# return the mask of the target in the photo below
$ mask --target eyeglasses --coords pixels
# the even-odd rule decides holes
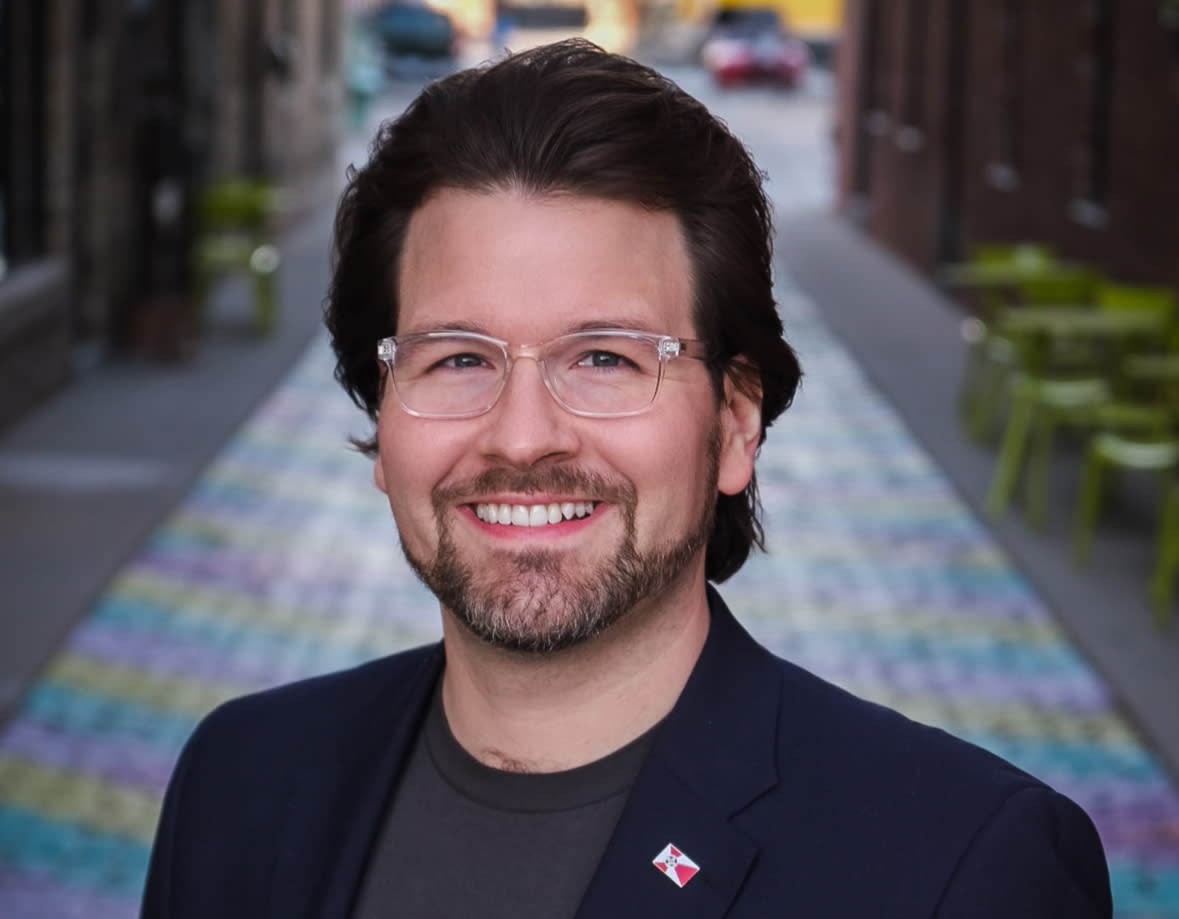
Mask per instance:
[[[378,359],[386,365],[401,406],[411,415],[426,418],[470,418],[486,413],[496,404],[506,385],[514,361],[523,357],[536,361],[549,392],[562,407],[576,415],[590,417],[618,417],[640,414],[654,402],[667,362],[683,357],[704,361],[707,353],[701,341],[627,330],[595,330],[566,334],[539,344],[512,346],[508,342],[473,332],[435,331],[383,338],[378,343]]]

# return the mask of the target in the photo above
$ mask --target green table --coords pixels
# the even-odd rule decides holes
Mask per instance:
[[[1033,306],[1006,308],[999,313],[997,326],[1003,333],[1021,336],[1038,336],[1048,338],[1106,338],[1110,339],[1157,336],[1164,333],[1171,318],[1161,311],[1132,309],[1103,309],[1090,305],[1067,305],[1053,306],[1037,305]]]
[[[994,289],[1011,288],[1030,281],[1072,279],[1086,268],[1080,263],[1029,259],[1021,261],[966,263],[956,263],[943,266],[939,272],[940,282],[949,287],[959,289]]]
[[[1119,370],[1140,342],[1155,346],[1162,341],[1170,325],[1170,316],[1161,311],[1132,309],[1105,309],[1090,305],[1007,307],[999,312],[996,323],[998,334],[1021,344],[1026,367],[1034,373],[1042,373],[1050,362],[1050,356],[1065,353],[1075,357],[1091,347],[1105,354],[1101,366],[1091,359],[1085,363],[1090,371],[1106,373]]]

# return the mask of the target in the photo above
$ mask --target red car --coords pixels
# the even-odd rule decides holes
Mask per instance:
[[[712,28],[701,46],[701,61],[718,85],[726,88],[755,83],[768,83],[792,89],[800,86],[805,78],[810,61],[810,50],[804,42],[789,34],[775,9],[725,9],[719,12]]]

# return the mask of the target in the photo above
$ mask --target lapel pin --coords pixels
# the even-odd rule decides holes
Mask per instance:
[[[678,887],[683,888],[700,870],[699,866],[681,850],[669,843],[654,860],[653,864]]]

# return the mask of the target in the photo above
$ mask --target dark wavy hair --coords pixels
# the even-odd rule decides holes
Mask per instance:
[[[375,354],[376,341],[397,331],[399,262],[411,216],[430,194],[442,188],[487,192],[513,188],[532,193],[566,193],[626,202],[679,217],[693,268],[693,313],[698,336],[707,343],[713,385],[719,397],[726,379],[761,402],[761,434],[791,403],[802,372],[793,349],[785,341],[772,290],[772,223],[760,173],[746,149],[704,106],[654,70],[578,38],[539,47],[451,75],[427,86],[401,116],[382,125],[362,169],[350,169],[336,217],[332,280],[325,306],[325,319],[337,360],[335,377],[375,423],[382,391],[382,378]],[[706,577],[723,582],[740,568],[754,546],[765,547],[755,478],[738,496],[719,494],[706,555]],[[377,454],[376,436],[354,442],[369,455]]]

